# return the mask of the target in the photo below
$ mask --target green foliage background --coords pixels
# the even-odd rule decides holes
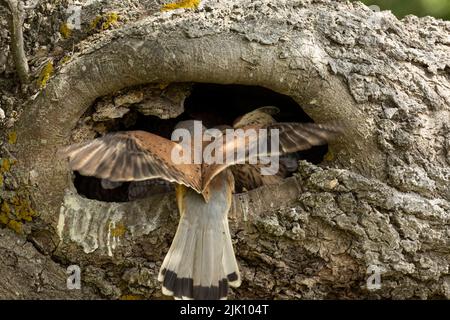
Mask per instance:
[[[437,18],[441,18],[446,20],[450,20],[450,0],[362,0],[362,2],[368,5],[375,5],[379,6],[381,10],[390,10],[401,19],[404,15],[413,14],[419,16],[425,16],[429,15]]]

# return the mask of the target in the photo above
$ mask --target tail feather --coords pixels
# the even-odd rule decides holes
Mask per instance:
[[[228,284],[233,287],[239,287],[241,284],[241,279],[236,259],[229,229],[228,225],[228,221],[223,221],[224,227],[225,233],[226,231],[225,238],[225,244],[223,257],[222,262],[225,274],[227,277]]]
[[[221,236],[213,233],[218,231],[217,226],[211,226],[213,228],[202,228],[198,232],[195,251],[193,254],[197,253],[196,259],[194,260],[193,271],[194,287],[198,284],[200,288],[194,289],[193,298],[202,300],[209,299],[215,299],[218,294],[218,289],[220,278],[223,273],[222,271],[221,260],[223,252],[223,240]],[[194,280],[199,279],[199,282]]]
[[[163,294],[173,296],[176,290],[179,291],[178,287],[182,287],[184,291],[180,293],[188,298],[191,294],[193,284],[191,283],[192,275],[193,255],[182,256],[182,252],[191,252],[192,248],[195,244],[195,237],[189,237],[189,234],[195,232],[188,222],[182,219],[179,225],[171,247],[162,264],[158,277],[158,281],[163,282]],[[179,283],[184,281],[185,285]],[[172,250],[176,248],[178,250]]]
[[[222,299],[227,297],[229,285],[236,287],[240,284],[239,271],[233,249],[226,215],[216,220],[212,217],[206,218],[196,214],[185,213],[182,217],[170,249],[161,267],[158,279],[162,284],[164,294],[173,296],[179,299],[199,299],[203,300]]]

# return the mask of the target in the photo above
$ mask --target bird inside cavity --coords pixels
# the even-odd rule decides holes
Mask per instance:
[[[228,129],[279,129],[279,171],[274,175],[261,175],[261,163],[251,164],[237,156],[234,161],[214,164],[198,163],[175,163],[171,157],[173,149],[183,149],[180,144],[155,134],[143,131],[123,131],[111,133],[89,141],[72,145],[61,150],[60,154],[68,160],[70,169],[84,176],[94,177],[100,180],[101,187],[106,191],[120,188],[123,184],[128,183],[129,199],[144,197],[149,185],[159,185],[163,190],[168,186],[174,186],[180,219],[177,230],[169,250],[161,266],[158,278],[162,285],[163,294],[179,299],[227,299],[229,287],[240,287],[241,277],[232,242],[228,222],[228,215],[235,190],[245,191],[264,185],[279,183],[288,173],[296,170],[297,159],[291,155],[296,152],[327,143],[342,132],[342,127],[334,124],[296,123],[277,122],[273,116],[279,112],[278,108],[271,106],[265,106],[240,116],[234,121],[232,126],[224,125],[216,127],[221,133]],[[247,148],[248,146],[225,140],[219,149],[223,153],[232,152],[239,153],[239,148]],[[176,128],[188,130],[193,135],[195,120],[186,120],[177,124]],[[195,147],[204,150],[210,142],[205,142]]]

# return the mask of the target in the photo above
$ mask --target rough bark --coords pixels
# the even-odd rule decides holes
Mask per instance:
[[[15,67],[21,83],[23,84],[27,84],[29,79],[29,70],[27,58],[25,53],[24,44],[23,32],[24,12],[23,4],[21,1],[11,0],[0,0],[0,5],[2,5],[9,10],[9,27],[11,34],[11,49],[14,60]]]
[[[39,249],[45,262],[52,265],[51,284],[59,281],[63,267],[73,263],[81,266],[84,290],[80,293],[63,292],[59,284],[54,286],[62,296],[90,298],[93,291],[99,297],[114,298],[127,297],[161,298],[160,286],[156,280],[157,272],[174,234],[178,219],[173,194],[167,194],[127,203],[105,203],[86,199],[75,193],[67,167],[55,158],[55,150],[68,143],[69,135],[83,113],[97,98],[130,86],[149,83],[200,82],[227,84],[259,85],[290,96],[317,122],[339,120],[347,125],[347,132],[330,146],[330,156],[319,167],[302,161],[297,174],[279,186],[265,187],[235,196],[231,222],[237,254],[243,275],[243,285],[232,292],[232,298],[450,298],[450,142],[449,23],[431,18],[406,17],[401,22],[388,12],[373,12],[361,4],[336,1],[207,1],[200,9],[159,12],[150,4],[146,16],[133,15],[119,27],[88,37],[79,33],[77,50],[68,62],[62,65],[37,97],[28,101],[16,126],[17,144],[7,146],[18,160],[12,169],[19,186],[25,186],[40,216],[24,226],[29,254]],[[382,269],[380,289],[370,291],[366,285],[370,265]],[[54,297],[52,288],[37,294],[17,279],[17,291],[24,297]],[[14,258],[23,254],[19,247],[8,251]],[[0,265],[21,265],[15,261],[0,260]],[[0,293],[14,292],[0,282]],[[6,237],[25,239],[8,231]],[[122,4],[112,2],[111,6],[121,8]],[[14,197],[4,190],[2,196]]]

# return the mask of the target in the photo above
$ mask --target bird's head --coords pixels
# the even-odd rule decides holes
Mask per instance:
[[[201,134],[206,130],[206,128],[203,124],[202,121],[196,120],[185,120],[177,123],[174,129],[174,130],[181,129],[185,129],[189,131],[192,136],[197,132]]]
[[[265,106],[256,109],[241,116],[236,119],[233,123],[233,128],[239,128],[250,125],[265,126],[269,125],[275,122],[275,120],[272,116],[279,113],[280,110],[274,106]]]

